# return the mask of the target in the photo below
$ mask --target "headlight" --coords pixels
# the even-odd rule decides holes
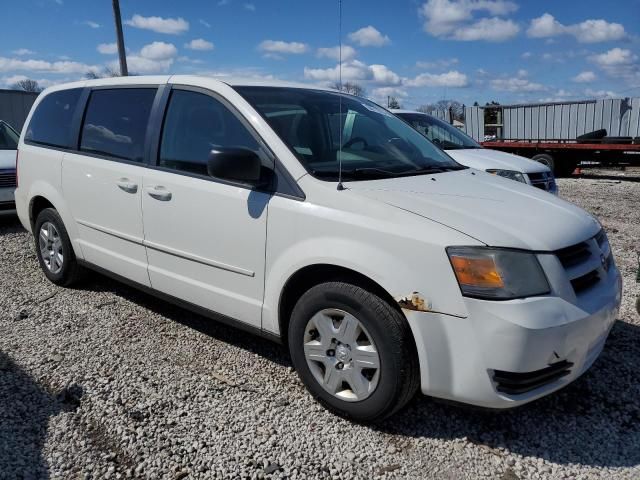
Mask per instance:
[[[527,183],[525,178],[523,174],[519,172],[510,170],[488,169],[487,172],[491,174],[497,175],[503,177],[523,183]]]
[[[463,295],[469,297],[485,299],[502,300],[527,297],[549,293],[550,289],[547,279],[535,255],[531,253],[507,249],[484,247],[448,247],[447,252]]]

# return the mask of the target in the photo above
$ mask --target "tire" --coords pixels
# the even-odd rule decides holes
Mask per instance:
[[[531,158],[533,160],[548,166],[553,172],[555,167],[555,162],[552,156],[548,154],[538,154]]]
[[[340,282],[326,282],[313,287],[300,297],[293,310],[288,335],[289,347],[293,363],[302,381],[315,399],[329,410],[342,417],[361,422],[368,422],[385,418],[398,411],[410,401],[418,389],[420,380],[417,353],[410,328],[402,313],[378,296],[358,286]],[[348,326],[353,324],[353,317],[360,324],[351,337],[353,341],[341,343],[348,335],[341,336],[340,332],[349,331]],[[378,356],[377,368],[362,368],[357,365],[376,365],[375,360],[368,361],[375,351]],[[304,351],[311,352],[322,361],[309,360]],[[328,325],[321,326],[328,314],[332,319]],[[352,382],[365,386],[359,389],[352,387]],[[335,335],[338,344],[328,342]],[[369,352],[363,361],[362,356],[365,350]]]
[[[41,269],[47,278],[54,284],[65,287],[71,286],[82,279],[84,270],[77,262],[67,231],[61,218],[56,210],[52,208],[46,208],[39,213],[34,224],[34,237],[36,252]],[[44,255],[44,251],[49,252],[49,256]],[[54,254],[50,255],[53,250]]]

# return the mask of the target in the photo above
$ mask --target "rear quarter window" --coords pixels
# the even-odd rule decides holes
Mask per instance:
[[[71,131],[71,123],[82,89],[78,88],[53,92],[49,94],[37,105],[25,134],[25,140],[40,144],[58,147],[69,148],[72,146]]]

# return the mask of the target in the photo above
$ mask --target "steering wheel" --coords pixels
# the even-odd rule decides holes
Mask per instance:
[[[353,137],[344,144],[342,148],[348,148],[352,146],[356,143],[361,143],[363,144],[363,148],[366,148],[368,145],[367,141],[362,137]]]

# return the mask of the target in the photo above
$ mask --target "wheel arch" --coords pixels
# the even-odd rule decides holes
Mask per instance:
[[[280,293],[278,308],[278,323],[280,335],[283,344],[287,345],[289,323],[291,314],[296,303],[301,296],[311,288],[319,284],[331,281],[339,281],[353,284],[379,296],[395,309],[406,319],[404,314],[397,302],[389,292],[377,282],[371,278],[353,269],[339,265],[324,263],[305,265],[289,276]]]
[[[35,222],[38,215],[41,211],[47,208],[54,208],[57,212],[57,209],[53,203],[48,199],[41,195],[37,195],[30,199],[29,206],[29,221],[33,230]]]

